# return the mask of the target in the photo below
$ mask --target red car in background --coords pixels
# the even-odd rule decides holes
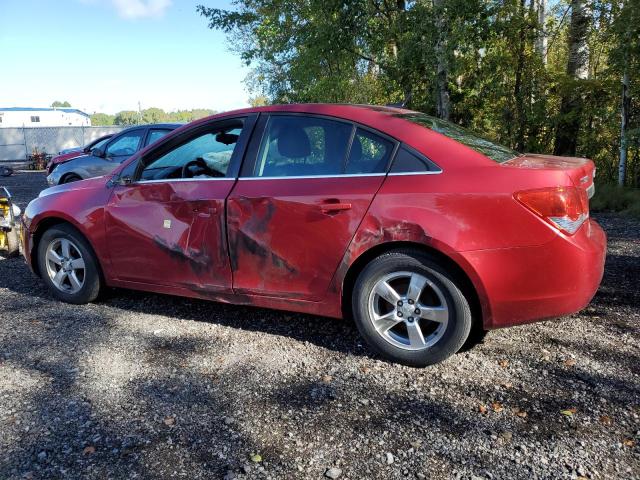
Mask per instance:
[[[589,198],[593,192],[594,165],[591,160],[519,154],[474,135],[454,124],[408,110],[384,107],[310,104],[254,108],[221,114],[184,125],[128,159],[112,175],[49,188],[29,204],[23,217],[25,260],[60,300],[75,303],[91,302],[106,285],[338,317],[352,315],[367,345],[390,360],[421,367],[440,361],[460,350],[473,329],[493,329],[576,312],[589,303],[602,278],[606,244],[605,232],[589,216]]]
[[[83,155],[89,154],[93,148],[101,148],[114,134],[108,134],[94,140],[84,147],[77,150],[66,153],[62,153],[54,157],[47,163],[46,168],[48,176],[54,170],[56,166]]]

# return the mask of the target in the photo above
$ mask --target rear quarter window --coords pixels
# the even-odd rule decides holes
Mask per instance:
[[[454,123],[416,112],[411,113],[397,115],[411,122],[417,124],[446,136],[486,156],[497,163],[503,163],[519,155],[519,153],[505,146],[500,145],[484,138]]]
[[[433,172],[439,172],[442,170],[427,158],[415,151],[404,146],[402,146],[398,151],[394,160],[390,173],[410,173]]]

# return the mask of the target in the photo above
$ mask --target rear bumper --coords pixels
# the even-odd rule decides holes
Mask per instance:
[[[589,220],[573,237],[559,235],[549,243],[539,246],[465,252],[463,256],[481,279],[484,292],[483,310],[485,328],[490,329],[505,327],[574,313],[584,308],[594,296],[602,279],[606,254],[606,234],[595,221]]]

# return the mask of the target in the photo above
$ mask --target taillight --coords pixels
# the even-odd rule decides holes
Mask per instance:
[[[570,235],[574,234],[589,216],[588,198],[586,190],[575,187],[552,187],[540,189],[523,191],[515,193],[515,198],[527,208],[558,229]]]

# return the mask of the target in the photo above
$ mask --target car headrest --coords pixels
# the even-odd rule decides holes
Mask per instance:
[[[308,157],[311,153],[311,147],[309,139],[303,128],[297,125],[289,123],[289,124],[280,129],[276,136],[278,152],[281,156],[289,158],[301,158]]]

